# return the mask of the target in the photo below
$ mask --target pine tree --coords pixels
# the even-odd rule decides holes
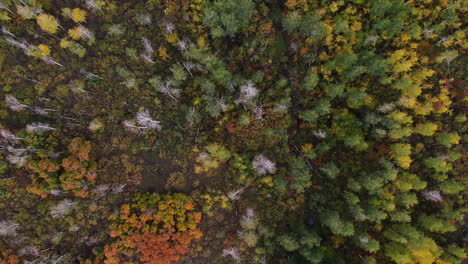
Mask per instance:
[[[255,5],[252,0],[219,0],[217,1],[208,1],[203,3],[203,24],[209,28],[212,36],[216,38],[226,36],[232,37],[236,33],[249,22],[250,17],[253,15]]]

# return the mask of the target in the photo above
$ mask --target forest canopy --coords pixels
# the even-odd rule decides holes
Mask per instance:
[[[0,264],[137,264],[216,263],[341,264],[457,264],[466,262],[467,231],[466,166],[467,7],[462,0],[15,0],[0,0]]]

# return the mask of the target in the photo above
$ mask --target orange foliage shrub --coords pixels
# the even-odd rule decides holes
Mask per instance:
[[[46,153],[38,153],[38,159],[34,159],[28,163],[28,167],[33,173],[31,174],[32,180],[32,184],[26,189],[32,193],[37,194],[44,198],[49,194],[51,189],[62,189],[66,191],[72,191],[76,197],[88,197],[88,191],[86,186],[96,178],[96,167],[93,161],[90,161],[89,153],[91,150],[91,145],[89,141],[77,137],[72,140],[68,146],[69,154],[61,160],[52,159]]]
[[[19,264],[20,262],[19,257],[14,254],[11,250],[6,250],[8,251],[3,251],[0,256],[0,264]]]
[[[79,161],[88,161],[89,159],[89,153],[91,149],[91,145],[90,141],[85,141],[84,139],[77,137],[72,140],[68,148],[70,152],[75,154],[79,159]]]
[[[182,194],[165,195],[161,196],[157,194],[138,194],[134,199],[132,204],[122,204],[119,216],[112,216],[110,220],[114,220],[110,234],[111,237],[116,237],[118,240],[112,244],[105,246],[104,253],[106,258],[104,263],[109,264],[125,263],[125,260],[148,264],[170,264],[181,260],[181,257],[187,253],[192,240],[199,238],[203,235],[197,226],[201,219],[201,212],[191,212],[194,208],[192,198]]]

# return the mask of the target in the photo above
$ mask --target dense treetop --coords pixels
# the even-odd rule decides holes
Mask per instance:
[[[466,5],[462,0],[153,0],[0,0],[0,264],[35,263],[126,264],[223,263],[267,263],[458,264],[466,260],[466,124]]]

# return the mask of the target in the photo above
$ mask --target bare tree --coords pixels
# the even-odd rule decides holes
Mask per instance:
[[[193,125],[199,117],[198,116],[196,110],[195,112],[195,108],[192,107],[188,112],[186,116],[186,118],[190,126],[194,126]]]
[[[78,28],[78,32],[80,33],[80,37],[83,39],[87,39],[86,38],[90,40],[94,40],[95,38],[94,33],[92,32],[87,28],[82,25],[79,25]]]
[[[6,35],[9,35],[13,37],[17,37],[12,33],[11,34],[11,30],[10,32],[6,27],[2,26],[1,28],[1,32]],[[1,7],[1,3],[0,5]]]
[[[255,106],[252,111],[255,116],[256,119],[259,120],[264,120],[264,114],[263,107],[261,106]]]
[[[1,2],[0,3],[0,9],[3,9],[11,13],[12,13],[14,12],[10,9],[9,9],[7,5]]]
[[[4,220],[2,221],[0,221],[0,236],[6,236],[13,237],[17,235],[16,230],[19,226],[20,225],[12,221]]]
[[[85,5],[88,10],[97,10],[102,11],[101,7],[97,4],[95,0],[85,0]]]
[[[126,186],[126,184],[121,184],[123,185],[117,185],[119,186],[112,187],[112,191],[115,193],[119,193],[123,192],[123,191]]]
[[[240,96],[238,100],[236,100],[237,105],[238,104],[241,103],[246,104],[251,103],[254,98],[258,95],[258,90],[253,83],[254,82],[248,81],[245,84],[240,87]]]
[[[23,6],[19,5],[16,5],[16,10],[18,15],[23,16],[24,14],[28,14],[34,17],[36,17],[40,12],[41,14],[41,9],[37,7],[34,7],[30,6],[22,0],[19,1],[22,2]]]
[[[143,25],[148,25],[152,24],[152,18],[149,14],[145,14],[141,13],[142,14],[139,14],[137,18],[140,24]]]
[[[322,139],[326,138],[327,134],[326,132],[322,130],[319,130],[312,133],[317,137],[317,138]]]
[[[187,41],[183,40],[179,40],[178,43],[178,47],[180,51],[182,51],[187,52],[188,50],[188,45]]]
[[[96,186],[96,188],[94,189],[94,193],[95,193],[101,196],[104,196],[109,189],[110,189],[110,185],[108,184],[103,184]]]
[[[70,228],[68,230],[71,232],[76,232],[81,229],[80,228],[80,227],[76,225],[72,225],[74,226],[70,226]]]
[[[98,119],[95,119],[91,121],[88,126],[88,129],[94,132],[95,131],[99,130],[100,129],[104,126],[102,122]]]
[[[20,156],[31,150],[35,150],[32,148],[15,148],[11,146],[7,146],[7,148],[5,149],[9,150],[7,151],[14,155],[19,156]]]
[[[6,97],[5,95],[5,102],[7,105],[12,111],[19,112],[25,109],[25,108],[29,108],[29,106],[25,104],[21,104],[17,99],[17,98],[11,95],[7,95]]]
[[[150,55],[146,53],[143,53],[139,55],[144,59],[142,60],[144,60],[152,64],[156,63],[155,62],[152,58],[151,55]]]
[[[1,130],[0,128],[0,134],[6,141],[10,143],[15,144],[20,140],[24,138],[21,138],[14,135],[11,131],[2,128]]]
[[[38,257],[40,254],[39,250],[34,246],[26,246],[22,248],[17,253],[21,256],[28,256],[26,255],[34,256]]]
[[[44,58],[43,56],[43,61],[47,63],[48,64],[57,65],[61,67],[63,67],[63,65],[57,62],[50,56],[45,56]]]
[[[80,73],[86,75],[84,76],[88,79],[96,78],[100,79],[104,79],[103,78],[93,73],[89,72],[85,71],[87,70],[81,69],[80,68]]]
[[[36,106],[35,106],[31,109],[35,112],[39,114],[44,116],[48,115],[48,113],[53,111],[57,111],[58,110],[52,109],[44,108]]]
[[[255,215],[255,211],[251,208],[247,208],[246,211],[246,217],[254,217]]]
[[[58,189],[51,189],[50,192],[50,194],[54,195],[52,196],[57,196],[61,194],[62,193],[64,193],[60,190]]]
[[[36,83],[40,84],[44,84],[44,83],[37,80],[22,76],[18,75],[17,75],[18,77],[23,79],[26,80]]]
[[[85,91],[84,88],[84,82],[80,81],[72,81],[74,80],[70,81],[69,86],[72,90],[72,91],[77,92],[87,93],[86,89]]]
[[[228,106],[223,98],[218,98],[220,99],[216,99],[216,106],[219,107],[220,110],[224,112],[225,111],[227,110]]]
[[[271,174],[275,173],[276,171],[276,164],[263,155],[260,155],[256,156],[252,163],[255,169],[260,175]]]
[[[29,124],[27,125],[26,130],[29,132],[42,132],[46,131],[55,130],[55,128],[51,127],[46,123],[35,122],[31,124]]]
[[[247,208],[246,213],[242,218],[240,221],[240,223],[243,229],[246,230],[254,230],[257,228],[258,224],[258,220],[253,209],[251,208]]]
[[[165,25],[165,27],[166,33],[170,34],[171,33],[175,30],[175,28],[174,24],[170,22],[166,22]]]
[[[145,50],[146,54],[150,54],[154,53],[154,49],[153,48],[150,40],[145,37],[142,37],[142,40],[143,46]]]
[[[427,200],[436,202],[440,202],[444,200],[443,199],[441,195],[440,191],[436,190],[424,190],[422,193],[423,197]]]
[[[148,110],[141,110],[143,111],[139,111],[136,116],[137,123],[142,126],[147,128],[156,129],[159,131],[161,130],[161,126],[159,121],[155,120],[152,119],[150,115]]]
[[[230,256],[237,262],[235,263],[239,263],[241,262],[241,258],[239,252],[237,248],[232,247],[228,249],[223,249],[223,250],[222,256],[225,257]]]
[[[178,97],[180,96],[180,89],[176,88],[172,86],[172,82],[169,80],[164,83],[162,83],[157,87],[158,91],[162,93],[167,95],[176,101],[178,101]]]
[[[191,62],[187,61],[189,62],[185,62],[182,64],[192,77],[193,77],[193,75],[191,71],[195,66],[195,64]]]
[[[12,164],[14,164],[20,166],[20,167],[25,165],[28,157],[26,156],[20,156],[12,155],[8,155],[7,158],[8,162]]]
[[[143,127],[137,126],[135,122],[134,121],[126,120],[122,122],[122,124],[125,128],[134,133],[141,133],[143,132],[145,128]]]
[[[280,104],[276,105],[273,111],[277,113],[285,113],[287,111],[288,107],[286,104]]]
[[[26,54],[29,50],[29,45],[28,43],[24,41],[20,42],[14,39],[9,37],[5,37],[5,40],[12,45],[23,50]]]
[[[232,191],[227,194],[228,198],[233,201],[238,200],[240,198],[240,194],[245,190],[245,187],[243,187],[237,190],[233,191]]]
[[[63,255],[58,256],[54,256],[54,259],[49,263],[54,264],[59,264],[63,262],[68,258],[72,256],[68,253]],[[74,263],[72,262],[74,261],[70,262],[68,263]]]
[[[69,214],[72,209],[76,206],[77,202],[72,202],[72,201],[68,199],[65,199],[61,201],[56,205],[51,207],[50,210],[50,215],[54,218],[61,218]]]
[[[388,104],[384,104],[380,106],[379,106],[377,110],[383,113],[387,113],[391,111],[395,108],[395,105],[392,103],[386,103]]]

